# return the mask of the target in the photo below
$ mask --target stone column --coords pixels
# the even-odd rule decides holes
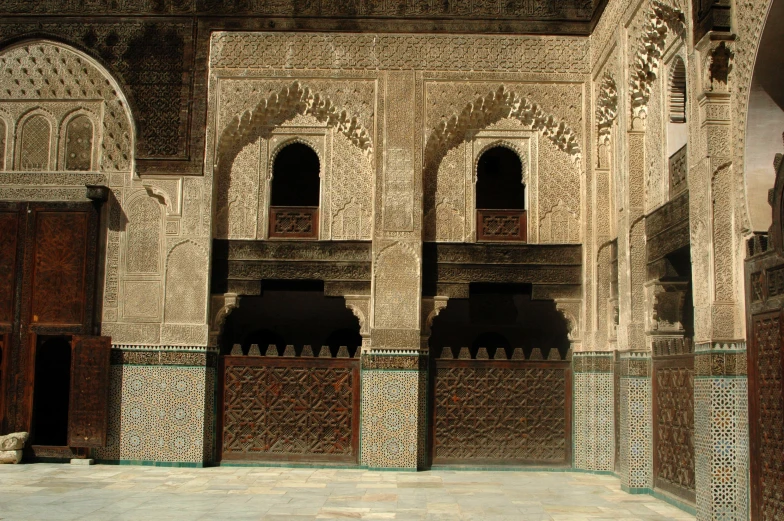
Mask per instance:
[[[649,352],[624,351],[620,353],[620,398],[619,402],[620,412],[620,473],[622,490],[633,493],[651,492],[653,488],[653,472],[652,391],[652,364]]]
[[[417,138],[421,123],[417,116],[421,110],[421,78],[413,71],[383,72],[377,84],[383,95],[379,96],[380,144],[376,153],[376,202],[373,237],[373,259],[370,346],[362,352],[362,394],[361,463],[372,468],[396,468],[415,469],[424,465],[425,450],[427,350],[421,350],[420,315],[421,311],[422,233],[422,182],[421,177],[422,147]]]
[[[574,390],[574,465],[577,469],[613,472],[615,465],[614,384],[613,366],[614,353],[606,352],[577,352],[573,354]]]
[[[702,65],[694,79],[698,84],[699,126],[694,125],[689,147],[692,152],[689,159],[690,221],[695,311],[695,448],[697,520],[746,520],[748,516],[748,425],[745,329],[740,278],[742,272],[743,240],[738,213],[742,202],[738,200],[736,174],[732,163],[731,100],[729,74],[732,56],[731,43],[720,35],[709,33],[697,45],[696,55]]]

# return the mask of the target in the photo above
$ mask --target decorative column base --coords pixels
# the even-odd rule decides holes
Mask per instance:
[[[649,352],[621,352],[620,357],[620,473],[622,489],[628,492],[651,492],[653,488],[652,415],[652,400],[651,357]]]
[[[748,519],[748,483],[749,461],[748,416],[748,387],[745,342],[696,344],[695,349],[695,449],[697,520],[744,521]]]
[[[371,349],[362,355],[362,380],[360,452],[362,465],[372,468],[417,470],[426,467],[427,425],[427,400],[428,352],[416,350],[401,350]]]
[[[614,352],[575,352],[573,356],[574,388],[574,419],[575,423],[574,460],[574,467],[583,470],[612,472],[615,467],[614,385],[613,365],[614,359]]]

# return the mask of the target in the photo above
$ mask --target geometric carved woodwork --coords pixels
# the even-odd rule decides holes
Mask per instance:
[[[34,263],[34,270],[32,284],[32,322],[38,324],[81,324],[83,320],[85,297],[86,250],[88,235],[88,214],[84,212],[38,212],[36,221]]]
[[[683,355],[661,358],[654,358],[653,394],[654,487],[678,496],[690,502],[696,501],[694,432],[694,355]]]
[[[435,363],[435,379],[432,430],[434,464],[532,464],[569,465],[571,461],[571,376],[570,362],[511,360],[463,360],[437,359]]]
[[[15,278],[16,267],[17,239],[19,215],[18,211],[0,211],[0,326],[4,325],[10,327],[13,320],[14,300],[16,277]]]
[[[318,223],[319,207],[270,207],[270,225],[269,236],[272,238],[283,238],[318,239]]]
[[[89,202],[28,202],[24,203],[0,203],[0,334],[7,334],[7,343],[4,347],[5,368],[0,387],[5,408],[0,431],[29,431],[31,426],[36,335],[85,335],[93,332],[99,217],[99,205]]]
[[[527,222],[525,210],[483,210],[477,209],[477,241],[518,241],[525,242],[527,239]]]
[[[750,437],[752,459],[751,466],[752,512],[753,518],[768,521],[784,519],[784,433],[784,371],[782,367],[784,356],[784,342],[782,342],[782,320],[781,311],[753,315],[749,349]]]
[[[105,447],[108,427],[111,343],[111,337],[80,336],[76,335],[72,339],[71,374],[71,383],[68,418],[68,446],[73,447]]]
[[[223,460],[262,460],[343,462],[354,463],[358,462],[359,424],[359,359],[351,359],[251,356],[225,356],[222,360],[223,391],[222,440],[220,444]]]

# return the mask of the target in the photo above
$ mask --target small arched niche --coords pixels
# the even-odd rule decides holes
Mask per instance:
[[[270,238],[289,238],[312,239],[318,238],[318,224],[320,196],[320,159],[312,148],[302,142],[293,142],[282,147],[276,155],[273,162],[270,192]]]
[[[517,153],[505,146],[498,145],[484,151],[477,162],[476,183],[477,235],[479,241],[503,242],[508,241],[525,241],[527,237],[526,202],[525,184],[523,178],[523,164]]]
[[[667,141],[668,157],[671,157],[684,147],[687,143],[688,135],[688,130],[686,109],[687,93],[687,80],[686,67],[683,60],[680,56],[676,56],[673,60],[669,67],[668,90]]]

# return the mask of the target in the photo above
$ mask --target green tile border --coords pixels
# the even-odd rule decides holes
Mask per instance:
[[[647,488],[631,488],[627,487],[622,484],[621,489],[625,492],[635,495],[641,494],[648,495],[665,502],[685,512],[696,516],[696,506],[689,504],[670,495],[654,489]]]
[[[133,466],[166,467],[183,468],[203,468],[213,466],[203,462],[165,462],[142,460],[102,460],[96,459],[95,464],[108,465]]]
[[[366,469],[366,467],[355,463],[347,463],[343,464],[337,463],[306,463],[263,461],[222,461],[214,466],[223,467],[246,467],[269,468],[315,469],[333,469],[356,470]]]

